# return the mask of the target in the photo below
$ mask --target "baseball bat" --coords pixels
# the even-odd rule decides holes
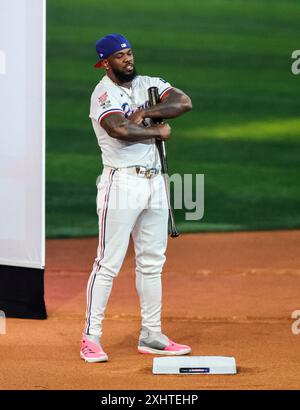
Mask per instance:
[[[171,203],[168,179],[166,180],[168,176],[168,170],[167,155],[166,151],[165,142],[156,138],[156,145],[160,156],[161,168],[165,184],[166,191],[169,211],[169,217],[171,232],[170,236],[173,238],[180,236],[177,230],[175,221],[173,208]],[[157,87],[149,87],[148,89],[148,93],[150,108],[160,102],[159,92]],[[156,119],[152,118],[152,122],[155,124],[163,123],[163,120],[159,118]]]

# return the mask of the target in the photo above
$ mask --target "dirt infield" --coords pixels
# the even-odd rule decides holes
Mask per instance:
[[[7,335],[0,335],[0,389],[221,389],[300,389],[300,336],[292,333],[292,312],[300,308],[300,231],[276,231],[270,232],[185,234],[174,240],[170,239],[163,277],[163,331],[178,342],[190,344],[193,348],[192,355],[219,355],[236,356],[239,374],[230,376],[192,375],[157,376],[151,373],[153,356],[138,354],[136,349],[139,330],[139,304],[135,288],[134,257],[131,244],[124,265],[114,284],[106,315],[102,343],[109,356],[109,363],[87,364],[79,359],[79,341],[84,321],[85,305],[85,288],[97,247],[97,238],[47,241],[46,285],[46,302],[49,318],[44,321],[7,319]]]

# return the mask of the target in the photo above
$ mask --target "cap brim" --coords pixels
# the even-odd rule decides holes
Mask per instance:
[[[101,60],[97,62],[94,66],[96,68],[104,67],[103,66],[103,60]]]

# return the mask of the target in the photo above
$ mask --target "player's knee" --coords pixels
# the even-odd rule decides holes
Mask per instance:
[[[99,265],[95,271],[95,272],[97,276],[101,276],[110,280],[118,276],[119,270],[115,270],[105,266],[101,265],[100,266]]]
[[[137,260],[136,265],[136,271],[144,275],[148,275],[161,274],[163,266],[165,262],[166,258],[163,254],[154,258],[148,260],[144,258],[141,260]]]

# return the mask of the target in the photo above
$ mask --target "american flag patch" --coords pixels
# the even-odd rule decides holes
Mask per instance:
[[[107,100],[108,96],[108,93],[106,92],[99,97],[98,98],[99,103],[103,103]]]

